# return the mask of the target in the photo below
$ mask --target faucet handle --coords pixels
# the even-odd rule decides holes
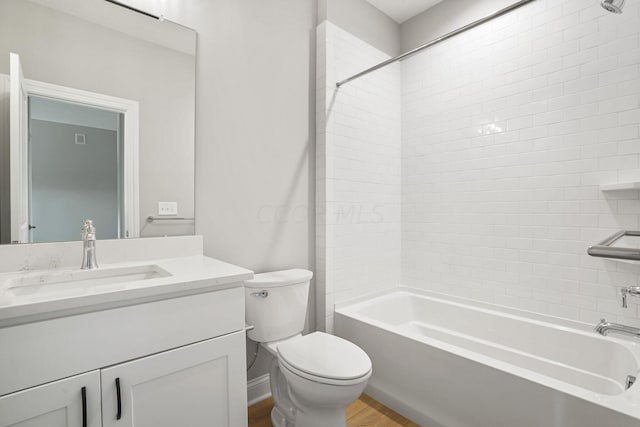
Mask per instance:
[[[91,219],[85,219],[81,228],[81,233],[83,240],[95,240],[96,238],[96,230]]]
[[[601,318],[600,321],[594,328],[595,331],[602,335],[606,335],[603,333],[603,329],[606,324],[607,326],[607,320],[606,322],[605,318]]]
[[[629,295],[634,296],[640,296],[640,286],[627,286],[629,287],[624,287],[620,289],[620,292],[622,304],[622,308],[628,308],[627,301]]]

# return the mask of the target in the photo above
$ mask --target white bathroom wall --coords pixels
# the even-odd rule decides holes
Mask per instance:
[[[402,51],[406,52],[457,29],[482,18],[515,3],[515,0],[443,0],[423,12],[402,23],[400,34]]]
[[[317,201],[318,211],[316,220],[317,240],[317,291],[318,311],[316,323],[319,329],[332,330],[333,304],[362,294],[399,285],[400,274],[401,140],[400,66],[396,64],[337,89],[334,83],[390,57],[386,54],[330,22],[326,21],[318,26],[317,35],[317,156]]]
[[[204,254],[251,269],[258,273],[290,268],[306,268],[315,271],[314,232],[313,220],[315,187],[314,176],[315,94],[315,32],[317,4],[314,0],[173,0],[165,2],[167,18],[196,30],[198,35],[196,78],[196,232],[204,236]],[[259,358],[247,375],[250,380],[268,373],[271,357],[261,349]],[[315,330],[315,305],[313,295],[310,300],[308,330]],[[255,348],[254,343],[248,344],[249,359]]]
[[[326,20],[330,22],[370,45],[392,56],[400,54],[400,26],[391,18],[375,7],[366,0],[318,0],[318,24]]]
[[[206,254],[261,272],[297,267],[313,269],[313,229],[308,217],[312,216],[314,187],[313,178],[313,107],[310,94],[315,80],[313,62],[315,55],[315,3],[311,0],[296,1],[284,0],[192,0],[187,2],[169,1],[165,15],[170,19],[194,29],[198,32],[196,96],[196,231],[204,236]]]
[[[593,323],[602,317],[640,326],[636,301],[623,310],[616,298],[616,287],[640,284],[640,266],[587,256],[586,248],[620,229],[640,228],[640,203],[638,191],[602,193],[598,185],[640,179],[640,2],[628,1],[623,15],[607,14],[595,0],[538,0],[512,13],[449,40],[402,63],[403,97],[403,284]]]

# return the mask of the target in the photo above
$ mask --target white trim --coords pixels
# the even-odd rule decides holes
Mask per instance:
[[[0,202],[0,244],[5,243],[10,243],[11,239],[11,224],[10,219],[11,209],[10,192],[11,194],[10,181],[10,176],[11,170],[10,165],[9,150],[10,138],[9,134],[6,134],[7,138],[5,141],[3,135],[0,135],[0,171]],[[0,129],[4,129],[9,128],[10,102],[9,97],[7,96],[0,99]],[[9,75],[4,74],[0,74],[0,94],[10,95],[10,84]]]
[[[11,223],[11,243],[29,243],[28,216],[28,138],[28,125],[26,119],[27,103],[27,93],[25,87],[25,82],[19,56],[14,53],[10,53],[10,116],[9,120],[10,128],[9,136],[10,144],[10,189]]]
[[[139,205],[139,103],[134,101],[48,83],[33,80],[25,79],[23,85],[28,96],[33,95],[56,100],[61,100],[81,105],[95,107],[124,114],[124,195],[125,229],[127,234],[121,237],[139,237],[140,228]]]
[[[271,396],[270,385],[270,376],[268,373],[248,381],[247,384],[247,394],[248,406],[251,406]]]
[[[14,59],[14,53],[10,53],[10,99],[9,97],[10,107],[9,121],[10,127],[10,148],[9,152],[10,158],[10,204],[11,220],[10,235],[11,243],[20,243],[19,230],[19,205],[16,197],[21,194],[21,188],[16,184],[20,181],[18,170],[20,163],[20,154],[16,148],[20,137],[22,136],[18,133],[20,128],[18,115],[16,113],[20,107],[20,100],[16,95],[18,86],[16,78],[19,74],[16,69],[16,63]],[[18,190],[18,195],[13,194]]]

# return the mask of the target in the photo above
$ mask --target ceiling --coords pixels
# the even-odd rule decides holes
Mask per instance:
[[[417,15],[438,3],[439,3],[443,0],[366,0],[371,4],[393,19],[400,24],[409,19]]]

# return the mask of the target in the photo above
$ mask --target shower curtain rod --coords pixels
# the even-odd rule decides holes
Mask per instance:
[[[485,23],[493,19],[508,13],[524,5],[537,0],[522,0],[491,14],[450,32],[409,51],[384,61],[346,79],[340,81],[336,83],[336,87],[339,88],[343,85],[397,61],[404,59],[432,46],[473,28]]]

